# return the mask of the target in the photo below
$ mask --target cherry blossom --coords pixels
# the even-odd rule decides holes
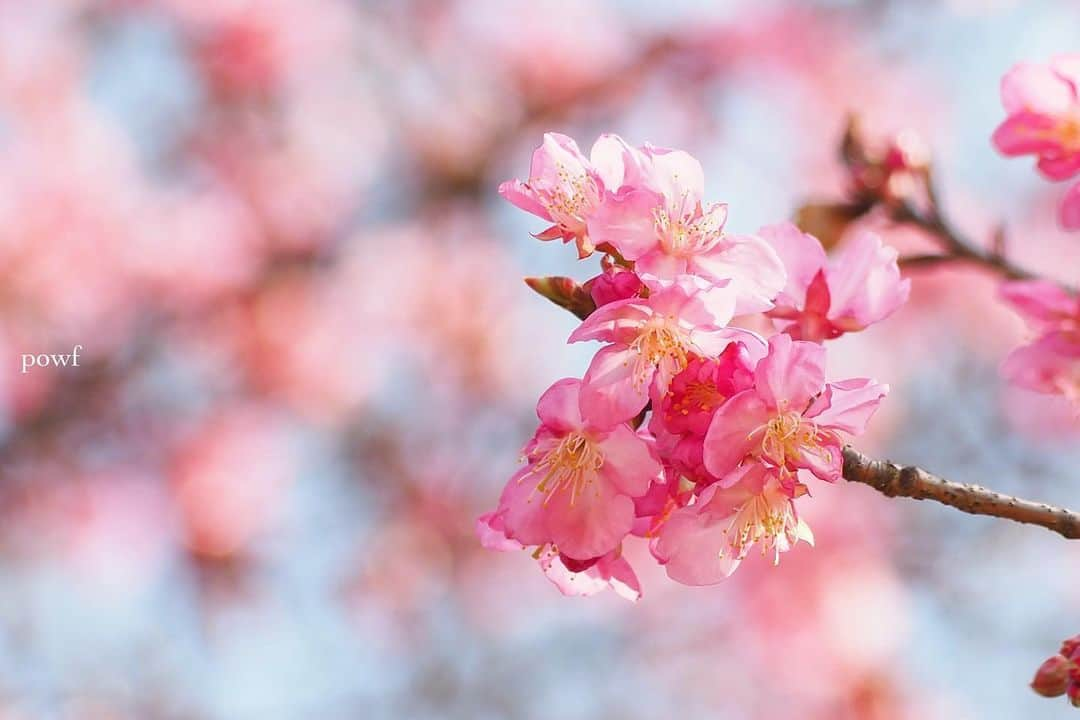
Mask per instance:
[[[536,408],[541,425],[525,449],[527,465],[517,472],[506,485],[491,525],[497,522],[507,538],[528,546],[554,545],[565,556],[587,561],[602,556],[614,550],[631,530],[634,520],[634,498],[644,495],[652,482],[659,479],[661,469],[647,441],[626,425],[598,426],[579,411],[580,380],[567,378],[557,382],[542,395]]]
[[[754,460],[792,471],[807,469],[822,480],[833,481],[840,479],[844,437],[861,433],[889,388],[868,379],[854,379],[826,385],[824,368],[825,352],[821,345],[795,340],[781,333],[769,339],[769,353],[754,369],[755,386],[731,397],[720,406],[712,420],[704,441],[704,465],[715,476],[723,478],[745,461]]]
[[[896,249],[883,245],[878,236],[868,233],[857,234],[831,262],[818,240],[788,222],[762,228],[758,233],[767,240],[781,257],[787,270],[787,284],[776,299],[776,307],[767,314],[795,339],[819,342],[863,329],[886,318],[906,302],[910,291],[910,280],[900,278]]]

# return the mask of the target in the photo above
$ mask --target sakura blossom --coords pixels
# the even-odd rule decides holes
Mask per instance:
[[[759,235],[767,240],[783,260],[788,272],[787,283],[776,299],[775,307],[768,313],[794,339],[818,342],[861,330],[888,317],[907,301],[911,284],[909,279],[901,279],[896,250],[884,244],[876,235],[865,233],[857,235],[833,258],[828,258],[819,241],[789,222],[760,229]]]
[[[582,391],[582,381],[569,378],[556,382],[539,400],[536,411],[542,423],[525,449],[527,464],[507,483],[495,514],[488,524],[492,526],[497,522],[507,538],[527,546],[555,545],[565,556],[584,561],[603,556],[615,550],[632,528],[634,520],[634,498],[645,494],[651,483],[659,479],[661,467],[647,441],[626,424],[597,425],[579,410],[579,397]]]
[[[861,434],[889,388],[868,379],[855,379],[825,384],[824,348],[814,343],[792,340],[788,335],[778,334],[769,339],[769,354],[759,362],[754,372],[754,386],[729,398],[717,409],[704,440],[704,465],[714,476],[724,477],[746,460],[762,462],[793,472],[803,468],[823,480],[833,482],[840,479],[842,461],[841,451],[845,437]]]

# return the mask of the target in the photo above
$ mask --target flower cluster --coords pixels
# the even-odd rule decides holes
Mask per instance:
[[[1058,653],[1048,659],[1039,667],[1031,684],[1032,689],[1041,695],[1048,697],[1056,697],[1066,693],[1073,706],[1080,707],[1080,658],[1080,634],[1064,641]]]
[[[826,383],[824,341],[883,320],[907,300],[909,282],[900,278],[895,252],[871,235],[857,236],[830,261],[820,243],[788,223],[762,228],[755,236],[726,233],[727,205],[705,202],[702,166],[685,151],[632,146],[615,136],[601,136],[586,158],[571,138],[550,132],[533,156],[529,180],[503,183],[499,192],[513,204],[552,223],[536,237],[574,242],[582,259],[602,251],[602,272],[580,287],[565,279],[535,279],[530,286],[585,318],[568,340],[602,343],[582,379],[560,379],[541,396],[536,410],[541,424],[522,452],[525,465],[508,481],[496,509],[478,519],[482,544],[496,550],[531,548],[544,573],[566,594],[587,595],[609,586],[634,599],[641,589],[622,549],[628,536],[646,538],[652,555],[675,581],[693,585],[713,584],[730,575],[755,545],[775,562],[798,541],[814,542],[795,505],[815,481],[833,482],[841,477],[844,439],[861,433],[889,388],[866,378]]]
[[[1054,57],[1048,65],[1018,64],[1003,77],[1001,83],[1001,98],[1009,117],[996,129],[992,142],[1000,152],[1009,156],[1032,154],[1038,157],[1037,168],[1043,176],[1052,181],[1065,181],[1080,174],[1080,53]],[[1080,230],[1080,181],[1067,191],[1060,205],[1060,222],[1065,229]]]
[[[1076,294],[1048,281],[1012,281],[1003,285],[1000,291],[1003,299],[1020,313],[1037,337],[1033,342],[1013,350],[1002,364],[1002,374],[1016,385],[1036,392],[1063,395],[1075,403],[1080,403],[1080,298]]]

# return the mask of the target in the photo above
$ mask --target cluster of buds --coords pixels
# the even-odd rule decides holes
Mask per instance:
[[[834,482],[842,476],[842,443],[862,431],[889,388],[865,377],[827,383],[824,342],[883,320],[906,301],[910,283],[900,278],[896,252],[871,234],[857,236],[831,260],[818,240],[788,223],[769,226],[750,236],[726,233],[727,205],[705,202],[702,166],[686,152],[649,146],[634,147],[614,135],[601,136],[586,157],[571,138],[550,132],[534,154],[528,180],[503,183],[499,192],[513,204],[552,223],[536,237],[574,243],[581,259],[602,252],[600,273],[582,285],[567,278],[529,278],[531,288],[583,319],[568,342],[597,341],[602,344],[582,378],[565,378],[554,383],[537,402],[538,428],[523,450],[524,466],[508,481],[496,509],[478,519],[478,532],[485,546],[499,550],[530,548],[544,573],[566,594],[586,595],[608,587],[634,599],[641,591],[623,550],[628,538],[641,538],[672,579],[690,585],[713,584],[732,574],[754,546],[775,562],[800,540],[812,543],[813,535],[795,507],[816,482]]]
[[[1048,659],[1039,667],[1031,684],[1032,690],[1046,697],[1057,697],[1065,694],[1074,707],[1080,707],[1080,666],[1076,663],[1080,658],[1080,634],[1064,641],[1058,653]]]
[[[827,249],[837,245],[851,224],[877,207],[883,207],[895,216],[902,216],[905,206],[932,206],[934,199],[930,193],[931,171],[929,150],[920,136],[909,129],[880,139],[869,139],[855,116],[850,116],[839,146],[839,157],[847,172],[847,186],[844,200],[837,202],[808,202],[797,211],[797,224],[818,237]]]
[[[841,145],[841,157],[849,172],[851,197],[859,202],[894,204],[911,199],[925,188],[930,169],[928,148],[920,137],[912,131],[902,131],[887,138],[883,143],[875,144],[867,140],[856,119],[852,118],[848,124]]]

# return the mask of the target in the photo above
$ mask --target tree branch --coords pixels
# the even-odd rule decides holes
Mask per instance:
[[[871,459],[850,447],[844,447],[843,475],[846,480],[867,485],[890,497],[908,497],[920,500],[929,499],[955,508],[967,513],[1008,519],[1016,522],[1041,526],[1059,534],[1068,539],[1080,539],[1080,513],[1003,494],[977,485],[956,483],[936,476],[918,467],[900,465],[892,462]]]

